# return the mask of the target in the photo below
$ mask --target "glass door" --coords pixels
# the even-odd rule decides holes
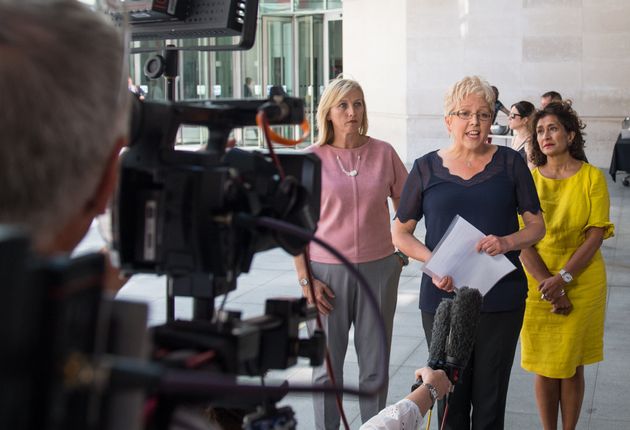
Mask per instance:
[[[267,97],[272,86],[281,86],[288,96],[295,96],[294,56],[293,33],[293,18],[289,17],[283,17],[269,16],[263,18],[263,84],[264,92],[263,97]],[[276,132],[288,137],[294,138],[291,126],[279,126],[273,128]]]
[[[341,14],[337,13],[326,14],[325,23],[326,30],[324,36],[324,40],[326,63],[326,68],[327,80],[331,80],[339,76],[343,71],[343,52],[342,37],[343,23]]]
[[[310,138],[304,144],[309,144],[314,142],[316,134],[315,126],[316,124],[316,114],[320,93],[318,89],[323,85],[323,21],[322,15],[316,15],[312,16],[303,16],[297,18],[297,45],[296,56],[298,60],[298,75],[297,96],[303,99],[305,103],[305,112],[306,118],[311,126]]]
[[[294,64],[293,45],[293,27],[292,18],[288,17],[263,17],[263,34],[264,40],[263,51],[266,67],[263,66],[265,87],[264,97],[268,96],[268,92],[271,86],[281,86],[288,95],[295,96],[294,87],[293,64]]]

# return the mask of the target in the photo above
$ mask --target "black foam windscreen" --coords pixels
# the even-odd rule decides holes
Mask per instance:
[[[450,333],[448,341],[446,345],[446,356],[447,364],[451,366],[463,369],[467,364],[472,352],[475,341],[476,332],[480,316],[483,298],[479,290],[466,287],[461,287],[457,292],[451,308],[451,316]]]
[[[432,329],[431,340],[429,348],[429,356],[427,365],[434,369],[442,368],[446,361],[446,345],[450,329],[451,311],[453,302],[452,299],[443,299],[437,308],[433,323]]]

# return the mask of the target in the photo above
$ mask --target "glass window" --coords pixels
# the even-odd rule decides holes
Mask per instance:
[[[234,98],[233,67],[233,55],[232,51],[218,51],[214,53],[214,71],[215,81],[213,84],[212,93],[210,98],[214,99],[229,98]],[[218,45],[232,44],[233,42],[232,38],[217,38],[216,43]]]
[[[320,10],[324,10],[325,6],[325,0],[294,0],[294,5],[295,11],[303,11],[308,10],[313,11]]]
[[[331,10],[334,9],[342,9],[342,0],[327,0],[327,9]]]
[[[291,12],[292,0],[260,0],[259,5],[259,11],[261,14],[268,13],[287,12]]]
[[[343,72],[342,40],[342,20],[336,20],[334,21],[329,21],[328,29],[329,51],[329,56],[328,73],[329,79],[333,79]]]
[[[315,134],[315,118],[317,106],[319,102],[319,93],[318,88],[323,85],[323,54],[322,43],[323,35],[322,31],[323,25],[322,15],[316,15],[314,16],[297,17],[298,33],[297,65],[298,69],[298,91],[297,96],[303,99],[305,103],[305,114],[307,119],[311,125],[311,137],[301,145],[307,145],[311,143]]]
[[[180,79],[180,91],[179,100],[195,100],[208,98],[209,73],[208,68],[208,63],[209,53],[206,51],[180,51],[180,64],[181,70],[179,71]],[[184,39],[181,46],[191,46],[208,45],[208,39]]]

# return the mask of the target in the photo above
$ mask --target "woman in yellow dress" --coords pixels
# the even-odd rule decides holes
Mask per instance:
[[[603,240],[614,235],[614,226],[609,221],[609,197],[605,178],[601,171],[587,163],[584,151],[583,124],[569,103],[555,102],[548,105],[534,116],[533,123],[532,161],[536,167],[532,172],[543,211],[547,235],[535,246],[522,251],[521,256],[528,277],[528,294],[521,338],[523,369],[535,373],[535,393],[540,416],[544,429],[556,429],[559,409],[562,417],[563,429],[574,429],[578,420],[584,395],[584,365],[603,361],[603,333],[607,282],[604,262],[599,249]]]

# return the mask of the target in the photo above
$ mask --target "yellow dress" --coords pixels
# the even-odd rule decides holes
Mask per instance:
[[[607,282],[604,262],[599,249],[585,269],[578,273],[573,273],[573,281],[564,288],[573,305],[573,310],[568,316],[551,313],[552,305],[541,299],[537,281],[526,271],[528,282],[528,294],[521,338],[521,364],[524,369],[549,378],[568,378],[574,375],[577,366],[603,361],[603,336]],[[555,274],[559,272],[579,246],[584,242],[586,230],[591,227],[604,227],[604,239],[614,236],[614,226],[609,220],[609,197],[605,178],[600,170],[584,162],[576,174],[566,179],[550,179],[545,177],[535,168],[532,173],[540,200],[547,232],[545,236],[535,247],[551,273]]]

